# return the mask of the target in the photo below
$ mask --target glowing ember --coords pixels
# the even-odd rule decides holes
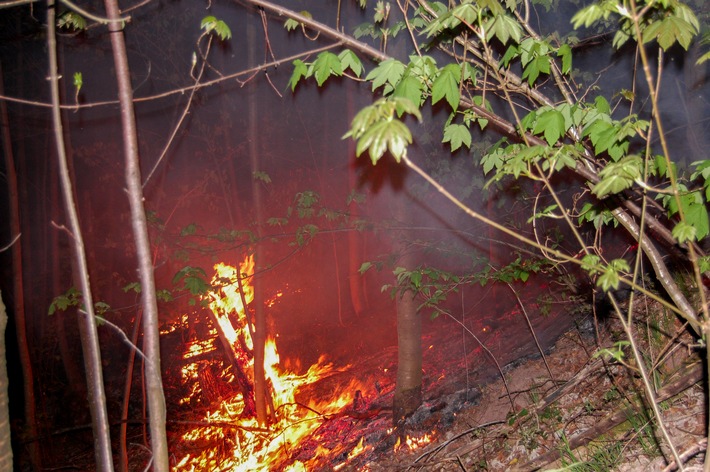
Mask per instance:
[[[246,411],[244,390],[235,389],[233,384],[225,386],[232,391],[226,395],[213,395],[214,401],[198,426],[183,434],[181,439],[194,453],[187,454],[174,465],[176,471],[214,470],[251,471],[280,469],[294,472],[307,470],[307,466],[298,460],[288,465],[293,451],[322,424],[327,415],[332,415],[353,404],[355,392],[367,390],[356,380],[341,390],[331,393],[326,401],[309,400],[306,404],[297,402],[296,395],[300,389],[336,372],[331,363],[326,363],[323,357],[304,374],[299,375],[282,369],[275,340],[268,337],[265,346],[265,369],[269,425],[260,425],[251,411]],[[255,328],[250,321],[245,308],[255,297],[251,281],[255,262],[250,255],[238,268],[221,263],[215,265],[215,275],[211,283],[217,288],[206,297],[217,324],[215,336],[208,341],[197,341],[191,344],[182,357],[188,361],[205,352],[217,349],[215,340],[220,333],[230,344],[234,355],[252,385],[254,381],[253,373],[252,336]],[[188,362],[183,369],[183,379],[192,387],[189,395],[180,402],[189,405],[192,398],[204,394],[206,372],[221,362],[222,370],[219,374],[220,381],[235,379],[236,367],[228,362],[213,359],[209,365]],[[280,292],[265,304],[270,307],[276,299],[282,296]],[[315,452],[313,457],[331,452],[325,449]],[[354,457],[362,452],[362,441],[357,452],[350,453]],[[253,396],[253,387],[246,392]]]

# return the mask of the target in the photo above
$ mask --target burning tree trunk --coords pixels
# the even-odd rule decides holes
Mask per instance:
[[[122,30],[124,23],[120,18],[117,0],[104,0],[109,20],[109,30],[116,73],[121,113],[125,161],[125,175],[131,214],[132,229],[136,244],[144,323],[144,336],[143,349],[145,357],[146,385],[150,423],[150,429],[153,466],[155,471],[168,471],[169,467],[167,441],[165,428],[166,416],[166,408],[161,376],[159,325],[155,285],[146,218],[140,173],[137,133],[133,105],[133,100],[125,41]]]
[[[229,362],[233,367],[236,379],[244,400],[244,408],[242,414],[243,417],[254,417],[257,413],[255,405],[255,400],[254,389],[247,376],[235,352],[235,347],[226,334],[222,324],[218,318],[218,316],[213,310],[206,310],[210,314],[210,318],[216,328],[219,338]]]

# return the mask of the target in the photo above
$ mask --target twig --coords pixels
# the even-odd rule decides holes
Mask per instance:
[[[548,363],[544,352],[539,342],[524,305],[517,292],[510,283],[507,283],[508,286],[513,293],[522,311],[533,338],[538,350],[540,353],[545,366],[547,371],[550,376],[550,378],[554,383],[554,377]]]
[[[706,449],[708,441],[707,437],[700,440],[694,444],[686,450],[679,454],[679,458],[684,462],[697,454],[702,452]],[[678,467],[675,461],[672,461],[669,465],[662,470],[662,472],[671,472],[677,469]]]
[[[1,248],[0,249],[0,253],[5,251],[15,244],[19,239],[21,235],[21,233],[18,233],[7,245]]]
[[[146,363],[150,363],[150,361],[144,354],[127,336],[124,331],[120,327],[103,317],[97,315],[96,318],[101,324],[105,324],[114,329],[119,335],[125,344],[126,344],[140,356]],[[87,313],[80,309],[79,312],[85,315],[89,315]]]
[[[466,332],[468,332],[481,347],[490,357],[494,362],[504,384],[505,389],[511,405],[512,410],[515,414],[515,406],[509,387],[508,383],[502,368],[496,357],[493,354],[473,332],[461,322],[454,317],[449,313],[443,310],[438,307],[433,307],[450,318],[461,325]]]
[[[441,443],[432,449],[423,453],[415,459],[413,463],[417,463],[426,457],[435,454],[453,442],[464,436],[473,432],[477,430],[489,427],[495,425],[505,423],[505,420],[496,420],[478,425],[468,429]]]

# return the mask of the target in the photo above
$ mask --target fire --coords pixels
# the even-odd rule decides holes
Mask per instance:
[[[308,465],[298,461],[289,462],[290,453],[319,427],[327,416],[335,414],[353,403],[355,392],[366,389],[356,381],[330,396],[326,401],[309,400],[307,404],[299,403],[296,398],[300,389],[338,371],[322,357],[302,375],[282,369],[275,338],[268,337],[264,349],[266,386],[270,399],[267,403],[270,417],[268,425],[260,425],[246,407],[244,391],[237,387],[235,367],[227,360],[221,361],[219,380],[226,383],[231,393],[224,398],[219,394],[197,426],[181,435],[181,441],[196,452],[188,453],[175,464],[174,471],[214,470],[253,471],[279,469],[291,471],[308,470]],[[182,371],[183,379],[189,387],[190,393],[180,403],[190,404],[193,397],[204,393],[207,374],[219,361],[214,359],[207,366],[190,361],[203,353],[218,350],[221,335],[232,349],[234,357],[242,366],[248,382],[254,383],[253,369],[254,357],[249,353],[253,348],[252,335],[256,329],[245,310],[254,298],[254,290],[251,280],[254,269],[254,256],[248,256],[237,268],[223,263],[216,264],[212,283],[215,288],[206,298],[213,317],[212,339],[192,342],[183,356],[187,362]],[[265,304],[267,308],[273,305],[274,298],[284,295],[280,292]],[[361,452],[351,453],[354,457]]]

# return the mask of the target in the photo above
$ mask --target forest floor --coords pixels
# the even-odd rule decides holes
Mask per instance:
[[[385,440],[380,435],[372,436],[372,451],[350,461],[341,470],[395,471],[546,470],[603,471],[677,470],[672,463],[672,455],[661,436],[656,420],[649,417],[640,376],[606,356],[593,356],[600,348],[612,348],[615,342],[623,339],[620,322],[608,320],[602,326],[573,329],[564,334],[545,355],[510,364],[502,369],[506,382],[501,378],[480,388],[468,388],[455,394],[450,394],[451,382],[432,382],[425,394],[425,404],[408,422],[408,434],[421,437],[426,432],[434,438],[420,447],[401,447],[396,453],[377,446]],[[691,344],[691,338],[678,321],[671,317],[650,322],[647,310],[642,321],[634,324],[644,355],[655,364],[653,376],[663,420],[686,470],[698,470],[704,459],[706,422],[706,393],[702,382],[703,374],[702,365]],[[631,365],[636,363],[624,356],[624,361]]]

